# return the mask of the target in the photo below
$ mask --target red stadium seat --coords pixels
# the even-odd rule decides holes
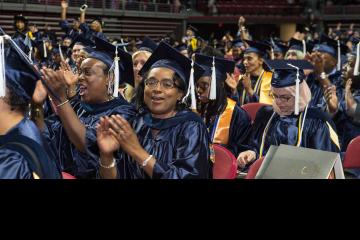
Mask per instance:
[[[244,104],[242,107],[248,114],[251,119],[252,122],[254,122],[256,115],[259,109],[264,106],[268,106],[267,104],[259,103],[247,103],[249,104]]]
[[[226,148],[216,144],[213,145],[213,146],[215,154],[215,162],[213,168],[213,179],[235,179],[237,171],[237,166],[236,157],[227,149]]]
[[[251,165],[247,174],[245,178],[246,179],[255,179],[255,177],[264,159],[264,157],[261,158],[257,160]]]
[[[345,156],[343,163],[343,167],[347,169],[356,168],[360,168],[360,136],[359,136],[355,138],[349,143],[349,144],[346,151]]]
[[[63,179],[76,179],[76,177],[72,176],[72,175],[65,172],[62,172],[62,175]]]

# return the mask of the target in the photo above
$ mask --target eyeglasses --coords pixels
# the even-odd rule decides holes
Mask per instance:
[[[281,95],[283,96],[277,96],[276,94],[270,93],[270,96],[275,100],[277,100],[281,102],[287,102],[293,97],[291,96],[287,96]]]
[[[170,79],[165,79],[160,81],[156,79],[152,78],[145,80],[145,85],[150,88],[153,89],[157,87],[159,82],[160,82],[160,86],[164,89],[169,90],[167,89],[171,89],[175,87],[179,87],[175,84],[174,80]]]

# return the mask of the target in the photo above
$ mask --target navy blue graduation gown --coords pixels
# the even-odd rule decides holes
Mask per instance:
[[[101,117],[119,114],[127,120],[131,121],[135,115],[135,108],[129,104],[121,97],[120,97],[101,104],[95,104],[91,105],[82,103],[77,97],[70,102],[73,108],[80,120],[86,127],[86,152],[82,152],[78,151],[68,138],[60,120],[55,114],[45,120],[46,128],[44,133],[51,145],[51,147],[60,163],[62,170],[75,176],[78,178],[96,178],[97,168],[98,170],[99,150],[97,145],[96,130],[96,126]]]
[[[321,108],[324,112],[325,110],[327,105],[324,96],[323,90],[318,80],[316,80],[314,74],[310,74],[306,80],[309,87],[311,91],[312,97],[312,99],[309,105],[310,107]],[[340,71],[334,71],[333,73],[329,75],[329,79],[336,87],[337,96],[339,100],[342,98],[343,92],[341,73]]]
[[[342,152],[346,152],[346,149],[351,140],[356,137],[360,135],[360,122],[356,122],[353,117],[347,115],[346,110],[346,106],[345,97],[343,97],[340,102],[339,106],[339,110],[337,114],[335,115],[334,120],[336,124],[338,131],[340,141],[341,149]],[[360,103],[360,90],[356,90],[353,94],[355,100],[359,105]]]
[[[79,35],[80,39],[83,39],[88,42],[90,41],[94,42],[94,36],[104,40],[107,41],[107,39],[103,32],[96,32],[91,29],[90,28],[86,23],[82,23],[81,25],[80,23],[81,34]]]
[[[235,157],[237,157],[239,153],[248,150],[249,148],[247,141],[248,136],[251,130],[251,121],[248,115],[245,110],[240,107],[236,105],[233,112],[230,124],[229,131],[229,139],[227,145],[220,144],[222,145],[232,152]],[[208,127],[211,138],[213,137],[213,133],[215,124],[215,121],[208,125]]]
[[[244,104],[258,102],[260,98],[258,94],[254,92],[254,93],[251,97],[246,91],[245,99],[242,100]],[[256,83],[258,79],[258,76],[250,76],[251,81],[251,85],[254,90],[255,90]],[[245,89],[242,87],[240,91],[240,97],[241,99],[244,93]],[[237,98],[233,99],[236,100],[236,99]]]
[[[29,163],[33,161],[29,155],[24,152],[24,148],[17,145],[13,145],[14,142],[18,144],[20,143],[25,145],[32,150],[44,173],[44,178],[56,179],[61,178],[59,166],[57,166],[54,158],[48,150],[49,149],[40,132],[36,126],[31,120],[25,118],[5,135],[0,136],[0,179],[32,179],[34,170]]]
[[[61,29],[65,32],[66,36],[70,37],[73,41],[77,41],[79,37],[79,32],[73,29],[72,25],[67,21],[62,20],[62,21],[59,22],[59,25]]]
[[[309,108],[307,114],[302,135],[302,141],[300,146],[302,147],[335,152],[339,152],[338,142],[335,125],[327,114],[315,108]],[[272,120],[270,126],[266,135],[263,154],[264,157],[271,145],[278,145],[283,144],[296,146],[298,139],[298,132],[299,116],[293,115],[282,117],[281,118],[277,113]],[[254,122],[251,136],[250,145],[256,149],[259,156],[260,152],[260,148],[264,130],[273,112],[273,108],[271,106],[267,106],[260,109],[256,116],[255,122]]]
[[[133,122],[133,127],[139,139],[140,144],[148,153],[153,155],[157,161],[154,167],[153,174],[153,179],[174,179],[197,178],[207,179],[212,177],[212,164],[210,160],[209,138],[206,126],[198,115],[189,111],[179,111],[175,117],[163,120],[158,119],[154,119],[148,114],[139,115]],[[148,176],[130,156],[124,153],[119,153],[118,158],[121,158],[118,162],[118,174],[119,178],[127,178],[138,179],[149,178]],[[156,136],[153,136],[152,129],[156,129],[160,130]]]

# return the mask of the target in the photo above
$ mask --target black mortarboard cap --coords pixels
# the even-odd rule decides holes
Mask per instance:
[[[292,86],[296,84],[296,80],[297,68],[299,68],[299,78],[301,83],[305,78],[305,74],[304,76],[303,70],[309,69],[313,69],[313,65],[309,62],[305,60],[267,60],[265,61],[266,69],[273,71],[273,74],[271,84],[273,87],[280,88],[285,87]]]
[[[143,51],[147,51],[151,53],[153,53],[157,47],[158,45],[157,43],[148,37],[145,36],[142,41],[138,45],[138,50]]]
[[[271,46],[270,46],[267,44],[261,42],[248,40],[245,40],[246,42],[249,46],[250,47],[245,50],[245,53],[249,53],[253,52],[258,54],[262,57],[264,57],[266,58],[268,54],[268,51],[271,51]]]
[[[234,73],[235,63],[234,61],[230,61],[222,58],[219,58],[215,57],[214,60],[215,60],[216,78],[222,81],[225,81],[227,77],[226,73],[232,74]],[[205,71],[204,72],[200,77],[205,76],[211,77],[212,73],[213,59],[213,57],[211,57],[199,54],[195,54],[195,63],[199,64]]]
[[[5,48],[5,72],[6,86],[11,88],[17,96],[23,97],[26,101],[30,101],[33,95],[36,86],[36,82],[41,79],[40,73],[34,68],[26,57],[25,53],[21,52],[25,46],[20,40],[14,40],[14,42],[6,46],[9,46]]]
[[[240,39],[235,39],[237,40],[233,40],[232,43],[232,47],[243,47],[244,46],[244,42]]]
[[[106,41],[102,39],[95,37],[95,49],[90,54],[88,58],[92,58],[97,59],[103,62],[107,67],[111,68],[113,65],[115,57],[116,47],[118,52],[118,56],[120,59],[119,63],[120,79],[120,84],[125,82],[133,86],[134,86],[134,78],[133,69],[132,58],[130,54],[122,50],[121,47],[117,47]]]
[[[26,17],[21,14],[17,15],[15,15],[14,18],[14,22],[19,21],[23,21],[26,25],[28,22],[28,21]]]
[[[143,76],[151,69],[161,67],[168,68],[172,70],[179,75],[182,81],[184,81],[185,85],[188,86],[190,77],[191,67],[191,60],[183,55],[177,50],[173,48],[165,42],[161,42],[151,56],[144,65],[140,71],[140,75]],[[198,65],[194,63],[194,71],[200,73],[204,70]]]

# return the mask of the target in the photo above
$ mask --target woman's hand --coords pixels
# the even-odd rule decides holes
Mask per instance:
[[[42,83],[41,80],[38,80],[36,84],[36,87],[33,94],[32,98],[32,102],[39,105],[43,105],[47,97],[47,93],[46,89]]]
[[[326,100],[328,107],[330,113],[334,113],[337,112],[338,108],[338,99],[336,93],[336,87],[335,85],[331,85],[325,89],[324,92],[324,96]]]
[[[244,168],[246,165],[255,160],[256,160],[256,153],[253,151],[250,150],[240,153],[237,159],[237,163],[240,168]]]
[[[55,71],[51,69],[45,68],[44,67],[41,71],[43,75],[44,80],[51,90],[59,97],[61,102],[65,101],[67,98],[67,85],[65,81],[63,72],[59,71]]]
[[[99,123],[96,128],[97,134],[97,143],[100,151],[100,155],[105,156],[113,156],[113,153],[119,149],[120,148],[120,144],[117,140],[113,135],[112,133],[112,129],[109,128],[109,118],[107,117],[102,117]]]
[[[129,123],[124,118],[119,115],[112,115],[109,119],[109,125],[111,129],[110,131],[120,144],[122,149],[126,152],[131,156],[134,157],[137,153],[143,149],[139,142],[138,138],[136,134]]]
[[[236,94],[238,84],[239,80],[238,82],[234,77],[234,74],[231,74],[231,75],[227,73],[227,79],[225,81],[227,85],[231,88],[233,94]]]
[[[64,62],[66,61],[61,61],[60,65],[61,65],[60,69],[64,76],[64,79],[66,83],[69,87],[72,86],[76,85],[78,81],[78,74],[73,73],[73,72],[69,64],[70,63]]]
[[[253,93],[253,90],[251,85],[251,81],[250,74],[246,73],[243,75],[242,76],[242,80],[241,78],[243,86],[247,93],[249,93],[252,97]]]

